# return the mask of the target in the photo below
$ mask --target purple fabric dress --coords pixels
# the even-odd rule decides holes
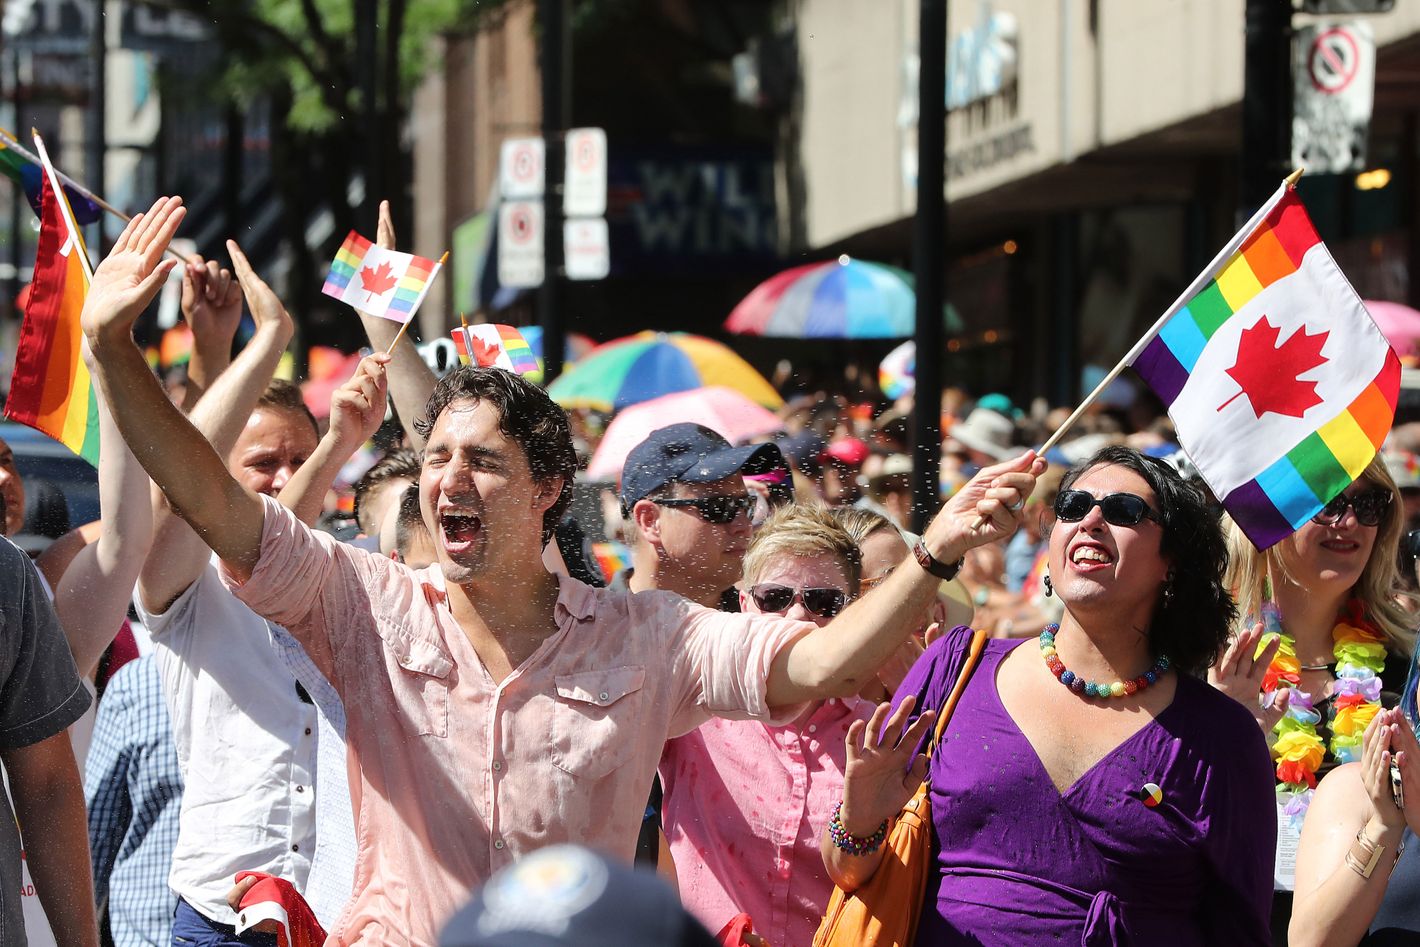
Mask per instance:
[[[1105,757],[1062,794],[1054,786],[1035,752],[1002,704],[994,681],[1001,659],[1022,641],[992,640],[957,707],[929,769],[937,859],[924,904],[917,943],[921,947],[948,945],[1235,945],[1268,945],[1276,825],[1272,767],[1261,731],[1245,708],[1200,680],[1180,674],[1175,699],[1159,716]],[[939,707],[955,679],[971,632],[959,627],[929,648],[896,692],[924,696],[927,706]],[[1148,808],[1139,795],[1148,782],[1162,788],[1162,802]]]

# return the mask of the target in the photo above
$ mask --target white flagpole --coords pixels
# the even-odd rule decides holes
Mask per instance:
[[[68,231],[72,248],[71,252],[78,252],[87,287],[92,280],[93,270],[87,251],[57,173],[50,160],[42,138],[36,130],[31,130],[42,165],[57,200]]]

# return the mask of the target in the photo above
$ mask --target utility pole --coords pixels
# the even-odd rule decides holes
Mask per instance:
[[[542,36],[541,62],[542,134],[545,144],[544,242],[544,278],[539,294],[539,321],[543,329],[544,384],[549,384],[559,376],[563,366],[565,327],[563,309],[563,219],[564,139],[570,111],[570,92],[571,54],[566,0],[537,0]]]
[[[913,416],[912,529],[921,533],[939,506],[941,383],[941,356],[943,349],[943,310],[945,295],[945,260],[946,205],[944,176],[946,141],[946,44],[948,0],[920,0],[919,13],[918,171],[914,233],[916,379]]]
[[[93,0],[93,17],[90,36],[90,84],[88,110],[86,116],[86,186],[95,194],[102,195],[106,193],[105,179],[106,137],[106,0]],[[92,249],[101,259],[106,253],[104,226],[106,215],[100,214],[94,225]]]
[[[1246,221],[1267,199],[1291,170],[1292,76],[1291,50],[1292,40],[1292,0],[1247,0],[1245,11],[1245,52],[1240,181],[1237,212],[1239,223]]]

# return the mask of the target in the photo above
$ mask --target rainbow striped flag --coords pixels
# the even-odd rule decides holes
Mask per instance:
[[[515,327],[501,324],[482,324],[456,328],[451,333],[460,355],[463,359],[480,367],[498,367],[521,375],[536,374],[542,372],[542,367],[525,338]]]
[[[81,356],[82,337],[80,318],[90,281],[81,256],[87,252],[67,207],[54,188],[48,173],[41,180],[40,232],[33,281],[18,340],[11,386],[4,413],[7,418],[33,427],[61,442],[96,467],[99,459],[99,427],[98,404],[89,371]]]
[[[39,158],[26,149],[5,130],[0,128],[0,172],[18,184],[24,192],[29,203],[38,217],[41,209],[41,184],[45,175]],[[85,193],[60,174],[62,186],[77,224],[81,226],[92,223],[102,216],[103,210]]]
[[[337,252],[322,290],[327,295],[347,303],[363,313],[408,324],[422,302],[442,264],[425,258],[379,247],[352,230]]]
[[[1182,445],[1227,511],[1259,549],[1265,549],[1294,532],[1360,475],[1379,450],[1392,424],[1399,388],[1400,362],[1318,236],[1295,190],[1284,183],[1126,358],[1168,407]]]

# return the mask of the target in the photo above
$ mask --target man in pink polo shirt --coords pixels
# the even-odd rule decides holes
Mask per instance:
[[[110,255],[136,254],[145,265],[140,279],[96,281],[83,321],[101,383],[122,432],[154,482],[223,560],[226,580],[253,610],[288,629],[340,693],[346,706],[352,801],[359,833],[354,895],[330,938],[334,944],[432,944],[442,923],[478,884],[517,856],[553,843],[577,841],[630,861],[649,784],[665,742],[714,716],[790,720],[810,701],[853,693],[912,630],[913,620],[968,549],[1010,534],[1040,464],[1030,453],[984,472],[952,499],[916,549],[919,566],[902,569],[824,628],[790,619],[715,612],[668,593],[621,594],[554,577],[542,567],[542,548],[568,502],[575,463],[567,417],[537,386],[501,370],[463,368],[439,381],[419,425],[426,442],[419,488],[424,519],[435,541],[437,562],[419,572],[313,532],[277,503],[247,491],[164,395],[131,337],[132,324],[167,277],[163,238],[183,212],[178,199],[162,199],[125,229]],[[385,355],[366,357],[344,395],[370,416],[385,410]]]

